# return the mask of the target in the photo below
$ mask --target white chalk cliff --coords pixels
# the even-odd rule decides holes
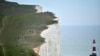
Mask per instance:
[[[51,24],[53,25],[48,25],[48,29],[44,30],[41,34],[41,36],[45,38],[45,42],[47,42],[43,44],[40,48],[39,55],[42,56],[60,56],[60,47],[59,38],[60,40],[59,35],[59,24]]]
[[[49,28],[47,29],[40,33],[42,34],[40,34],[44,39],[45,37],[45,43],[40,46],[39,55],[42,56],[60,56],[60,34],[59,25],[59,21],[58,18],[54,19],[54,21],[58,21],[58,23],[46,26]],[[42,12],[41,7],[37,6],[36,5],[37,13],[38,13]]]

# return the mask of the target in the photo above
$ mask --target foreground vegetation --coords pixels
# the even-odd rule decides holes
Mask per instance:
[[[56,18],[53,13],[49,12],[46,12],[36,13],[35,7],[33,6],[21,5],[17,5],[19,6],[13,5],[13,8],[11,4],[10,6],[9,4],[9,3],[5,5],[7,6],[3,5],[0,5],[0,7],[3,9],[0,9],[0,24],[2,25],[0,29],[0,56],[38,56],[37,52],[36,54],[35,51],[32,49],[37,47],[39,46],[45,42],[44,40],[46,40],[40,36],[40,34],[43,30],[47,29],[47,25],[54,24],[52,23],[57,23],[57,21],[53,21],[54,18]]]

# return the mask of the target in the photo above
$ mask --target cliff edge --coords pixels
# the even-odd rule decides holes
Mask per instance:
[[[40,35],[42,31],[46,30],[47,28],[48,30],[48,25],[56,24],[59,22],[54,20],[56,18],[54,14],[51,12],[42,12],[41,10],[42,8],[38,5],[21,5],[17,3],[13,2],[9,2],[4,0],[0,0],[0,56],[39,56],[39,54],[40,48],[42,44],[46,43],[45,38]]]

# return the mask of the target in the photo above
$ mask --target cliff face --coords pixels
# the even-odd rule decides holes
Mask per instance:
[[[58,23],[56,24],[48,25],[48,29],[44,30],[41,34],[41,36],[45,38],[45,42],[40,48],[40,54],[39,52],[40,56],[60,56],[60,45],[59,38],[60,40],[59,35],[59,24]],[[58,20],[57,19],[57,21],[58,21]]]
[[[59,51],[59,35],[57,35],[58,31],[57,33],[58,26],[57,25],[58,25],[58,21],[54,20],[56,18],[53,13],[49,12],[40,12],[42,11],[40,6],[36,5],[20,5],[16,3],[7,2],[3,0],[2,1],[0,0],[0,56],[40,56],[38,55],[43,56],[60,56],[58,55]],[[48,25],[56,25],[52,27],[50,27],[55,29],[50,29],[52,30],[46,32],[46,35],[41,33],[45,31],[43,30],[45,30],[49,29]],[[44,45],[46,44],[47,49],[44,49],[43,45]],[[42,55],[43,52],[44,52],[46,53]],[[48,54],[48,55],[45,54],[49,53]],[[55,55],[50,55],[53,54]],[[55,31],[52,31],[53,30]],[[55,33],[52,33],[53,32]],[[49,37],[50,36],[52,37]],[[46,40],[48,41],[45,41]]]

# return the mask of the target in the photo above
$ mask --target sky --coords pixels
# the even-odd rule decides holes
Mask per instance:
[[[100,25],[100,0],[29,0],[31,1],[27,0],[8,0],[11,1],[15,1],[19,3],[20,4],[26,4],[37,5],[41,5],[43,9],[43,11],[50,11],[55,13],[57,17],[59,17],[61,25]]]
[[[8,1],[18,2],[20,4],[35,5],[39,5],[41,6],[43,11],[49,11],[54,12],[56,16],[60,19],[61,33],[61,56],[90,56],[88,55],[92,53],[91,48],[92,50],[92,39],[95,38],[97,42],[97,52],[98,56],[100,56],[99,52],[100,54],[99,48],[100,50],[100,43],[99,45],[100,39],[100,33],[99,35],[100,31],[100,0],[10,0]]]

